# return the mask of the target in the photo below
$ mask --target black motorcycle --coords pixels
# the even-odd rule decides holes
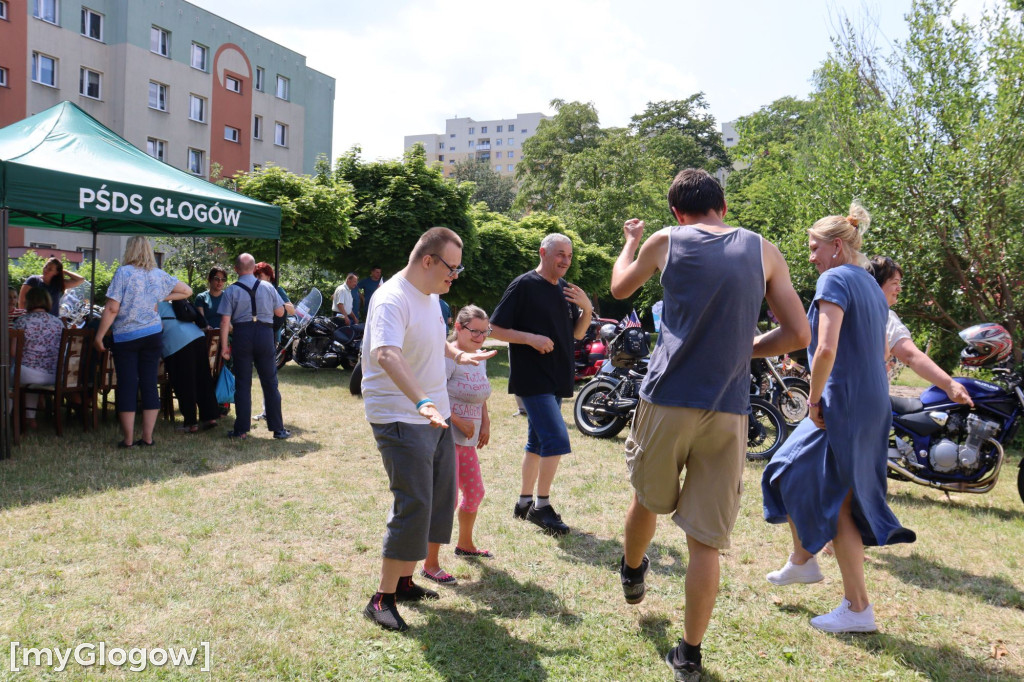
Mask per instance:
[[[296,315],[287,322],[277,349],[277,364],[279,368],[291,359],[301,366],[313,369],[330,369],[340,367],[347,370],[352,369],[358,362],[363,330],[362,325],[348,325],[342,316],[316,316],[323,296],[314,288],[296,308]]]
[[[1012,347],[1008,334],[999,325],[988,324],[972,327],[959,334],[969,345],[961,355],[965,365],[989,369],[993,377],[991,381],[968,378],[957,378],[971,396],[975,407],[952,402],[943,390],[933,386],[925,390],[919,399],[890,397],[893,413],[893,424],[887,463],[889,477],[949,492],[987,493],[995,486],[1005,459],[1004,445],[1012,441],[1024,411],[1023,377],[1020,368],[1012,369],[1006,366]],[[1019,497],[1024,501],[1024,460],[1017,477]]]
[[[594,379],[585,385],[576,397],[574,405],[574,421],[580,433],[599,438],[611,438],[621,432],[632,420],[639,400],[639,389],[647,372],[649,336],[639,329],[631,328],[621,330],[609,323],[600,332],[608,347],[608,359]],[[781,446],[788,434],[785,418],[774,405],[760,397],[751,395],[747,458],[752,460],[769,459]]]
[[[788,426],[792,428],[808,415],[808,405],[810,389],[809,383],[805,379],[782,375],[776,358],[754,358],[751,362],[751,395],[762,398],[775,406],[782,414]]]

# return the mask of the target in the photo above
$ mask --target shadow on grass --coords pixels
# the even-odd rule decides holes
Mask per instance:
[[[668,633],[671,627],[681,630],[682,622],[674,624],[669,618],[659,615],[649,614],[641,617],[638,622],[641,636],[650,642],[652,646],[658,653],[659,657],[663,658],[678,643],[677,639],[671,639]],[[706,666],[700,680],[705,681],[716,682],[725,680]],[[682,619],[682,610],[679,614],[680,622]],[[713,661],[706,662],[713,665]]]
[[[908,557],[886,554],[878,556],[876,560],[878,564],[903,581],[926,589],[937,590],[946,593],[972,597],[994,606],[1024,610],[1024,595],[1014,584],[1002,578],[975,575],[963,570],[944,565],[913,553]]]
[[[896,492],[890,492],[890,498],[896,503],[910,507],[927,508],[938,508],[957,512],[976,517],[994,517],[1005,521],[1024,520],[1024,510],[1014,509],[1004,509],[996,507],[973,505],[950,499],[943,496],[938,498],[913,495],[909,491],[902,491]],[[1005,464],[1002,478],[1006,478]],[[1016,476],[1015,469],[1012,474]],[[1008,484],[1013,485],[1012,480]]]
[[[486,607],[495,615],[508,618],[515,618],[535,613],[544,617],[554,619],[563,626],[574,627],[581,622],[581,618],[565,608],[557,594],[532,582],[520,582],[506,571],[494,568],[483,561],[478,561],[481,572],[480,579],[459,588],[459,593]]]
[[[558,545],[573,561],[618,571],[623,553],[623,546],[621,540],[609,538],[602,539],[592,533],[573,533],[557,538]],[[657,572],[663,574],[685,576],[688,555],[682,551],[681,547],[653,541],[647,551],[653,565],[657,567]],[[685,543],[685,535],[679,532],[680,544]],[[666,565],[670,559],[672,564]]]
[[[495,620],[494,613],[485,611],[473,613],[458,610],[424,606],[424,610],[429,613],[426,626],[414,628],[406,636],[419,642],[425,661],[445,680],[508,680],[539,681],[548,679],[548,674],[542,664],[542,658],[559,657],[581,657],[585,653],[577,648],[561,647],[542,647],[519,639]]]
[[[833,637],[846,643],[858,647],[871,654],[885,653],[891,655],[894,661],[908,669],[924,675],[930,680],[990,680],[1021,681],[1019,676],[1000,669],[985,659],[973,658],[950,646],[934,647],[920,644],[914,641],[880,632],[875,633],[821,634],[825,636]],[[804,614],[808,620],[819,614],[802,605],[789,603],[778,606],[780,611],[796,614]],[[808,623],[807,628],[814,630]],[[885,623],[879,623],[883,629]]]

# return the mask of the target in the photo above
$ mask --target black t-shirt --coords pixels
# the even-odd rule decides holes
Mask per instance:
[[[41,275],[32,275],[25,280],[24,284],[30,287],[37,287],[46,289],[50,293],[51,299],[51,307],[50,314],[59,317],[60,303],[61,298],[64,292],[64,282],[63,277],[52,277],[50,284],[46,283]]]
[[[528,396],[552,393],[565,399],[573,395],[574,381],[574,325],[582,312],[579,307],[565,299],[564,290],[567,283],[561,278],[556,285],[543,278],[534,269],[512,280],[491,317],[491,324],[504,328],[546,336],[553,340],[553,352],[541,354],[528,344],[509,344],[510,368],[509,393],[522,396]]]

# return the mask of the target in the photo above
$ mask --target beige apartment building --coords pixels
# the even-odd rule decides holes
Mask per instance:
[[[445,177],[452,177],[456,163],[469,159],[486,163],[497,173],[508,176],[514,174],[516,165],[522,157],[522,143],[534,134],[540,121],[551,117],[538,112],[519,114],[513,118],[478,121],[471,118],[455,118],[446,120],[445,133],[439,134],[408,135],[404,139],[404,148],[408,150],[418,143],[423,145],[428,160],[441,164]]]

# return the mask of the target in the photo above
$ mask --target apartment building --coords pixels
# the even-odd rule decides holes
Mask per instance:
[[[404,148],[409,149],[417,143],[423,144],[428,160],[441,164],[445,177],[453,176],[455,164],[468,159],[472,159],[489,164],[494,171],[502,175],[514,175],[516,163],[521,159],[523,142],[535,133],[539,121],[550,118],[541,113],[524,113],[513,118],[479,121],[469,118],[455,118],[446,120],[445,133],[404,136]]]
[[[335,80],[306,66],[306,57],[184,0],[0,0],[0,128],[68,99],[139,148],[173,166],[208,179],[215,164],[225,177],[272,163],[298,173],[313,173],[318,155],[331,153]],[[90,256],[91,236],[67,231],[12,228],[9,241],[13,257],[32,249],[44,255],[62,255],[77,263]],[[107,262],[119,256],[123,237],[100,237],[97,256]]]

